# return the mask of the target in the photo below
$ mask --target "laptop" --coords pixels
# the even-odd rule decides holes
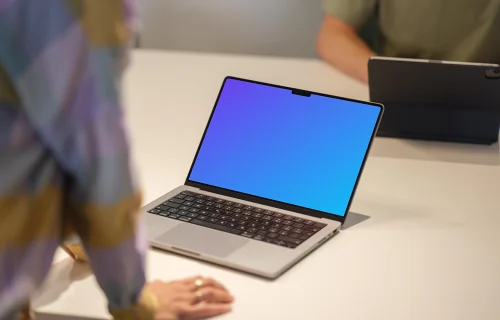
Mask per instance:
[[[377,136],[389,137],[489,145],[498,142],[500,118],[500,67],[496,64],[468,63],[458,62],[379,57],[373,57],[368,63],[369,77],[370,100],[384,104],[385,108],[383,120],[380,125]]]
[[[383,110],[382,105],[232,77],[226,77],[222,86],[185,183],[143,207],[150,241],[153,247],[173,252],[271,279],[277,278],[306,255],[336,234],[346,218]]]

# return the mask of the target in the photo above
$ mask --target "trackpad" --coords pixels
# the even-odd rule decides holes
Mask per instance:
[[[184,223],[175,227],[169,231],[159,236],[155,241],[167,244],[173,247],[190,251],[203,255],[210,255],[218,257],[226,257],[249,242],[248,239],[219,231],[186,223]]]

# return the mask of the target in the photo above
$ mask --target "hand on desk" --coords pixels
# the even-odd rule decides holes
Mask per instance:
[[[225,287],[213,279],[200,277],[200,276],[171,282],[155,281],[146,285],[150,292],[151,292],[158,298],[158,309],[155,320],[187,320],[204,319],[224,314],[231,311],[231,305],[234,299]],[[75,261],[86,263],[87,259],[84,251],[80,244],[63,244],[62,247]]]
[[[155,318],[156,320],[199,319],[204,319],[224,314],[231,311],[231,305],[234,299],[224,287],[216,281],[209,278],[195,277],[177,281],[167,282],[155,281],[147,285],[148,289],[157,296],[159,305],[158,311]]]

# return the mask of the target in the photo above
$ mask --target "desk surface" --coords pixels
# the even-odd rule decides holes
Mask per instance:
[[[271,282],[190,259],[152,250],[148,257],[148,277],[167,280],[199,274],[215,277],[227,285],[237,298],[234,312],[222,318],[243,320],[266,319],[455,319],[500,319],[500,177],[500,155],[498,146],[474,146],[440,143],[428,143],[378,138],[375,142],[347,222],[348,227],[277,280]],[[124,83],[132,141],[148,201],[183,183],[224,77],[231,75],[360,99],[368,99],[368,89],[363,85],[347,78],[317,60],[304,60],[144,51],[137,51]],[[45,287],[33,302],[40,312],[67,313],[98,318],[108,318],[104,298],[85,266],[75,266],[59,253]]]

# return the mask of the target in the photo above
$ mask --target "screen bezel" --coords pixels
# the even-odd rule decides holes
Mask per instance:
[[[374,138],[376,134],[383,114],[384,108],[383,104],[358,100],[320,93],[311,91],[283,86],[230,76],[226,76],[224,80],[211,113],[189,171],[185,181],[185,185],[205,191],[242,200],[276,208],[283,210],[290,211],[310,216],[338,221],[343,224],[348,214],[367,160]],[[278,88],[287,90],[300,92],[302,94],[315,95],[358,103],[378,107],[380,111],[366,151],[346,209],[343,215],[332,214],[287,203],[256,196],[211,185],[189,180],[209,127],[225,85],[228,79]]]

